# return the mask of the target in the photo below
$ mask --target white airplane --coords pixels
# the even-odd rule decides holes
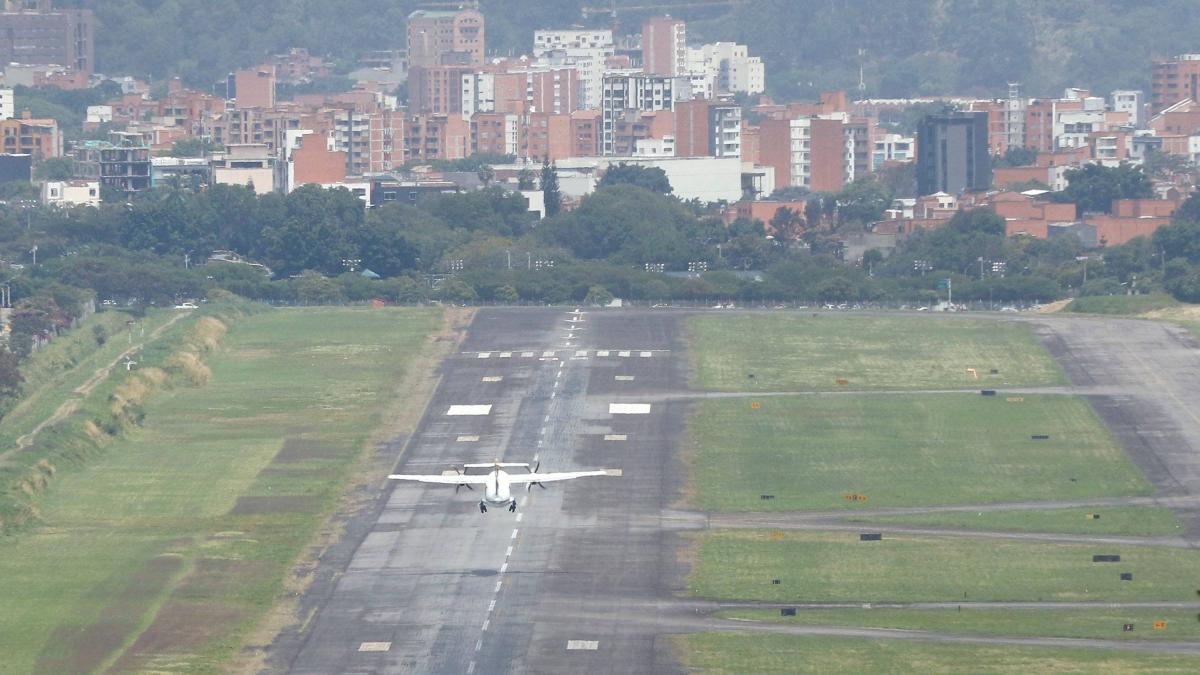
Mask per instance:
[[[621,469],[607,469],[571,472],[547,473],[537,473],[538,466],[530,467],[529,463],[503,463],[498,461],[490,464],[464,464],[462,469],[453,469],[438,475],[388,475],[389,479],[394,480],[456,485],[456,493],[461,486],[473,490],[472,485],[484,485],[484,495],[479,503],[480,513],[487,513],[487,505],[500,506],[507,505],[510,512],[515,512],[517,502],[510,489],[513,484],[525,484],[528,491],[534,484],[545,489],[544,482],[560,481],[593,476],[622,476]],[[468,469],[480,469],[483,468],[492,469],[488,474],[469,475],[464,472]],[[527,474],[509,474],[505,468],[521,467],[528,470]]]

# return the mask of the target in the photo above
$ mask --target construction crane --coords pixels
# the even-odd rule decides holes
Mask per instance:
[[[583,6],[581,10],[584,20],[588,19],[595,15],[608,14],[611,18],[611,27],[614,39],[618,36],[618,12],[639,11],[663,11],[673,9],[685,9],[720,6],[731,7],[744,4],[750,0],[709,0],[698,2],[681,2],[666,4],[642,5],[617,5],[616,0],[610,0],[609,6]]]

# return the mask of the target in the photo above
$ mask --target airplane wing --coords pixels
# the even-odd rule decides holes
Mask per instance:
[[[510,475],[509,480],[512,484],[553,482],[593,476],[622,476],[622,469],[603,469],[599,470],[572,472],[546,473],[537,473]]]
[[[488,469],[496,467],[504,468],[525,467],[529,467],[528,463],[494,463],[468,463],[462,465],[464,469],[471,468],[488,468]]]
[[[456,485],[469,484],[486,484],[489,477],[488,475],[466,475],[451,471],[438,475],[389,475],[388,478],[392,480],[413,481],[419,482]]]

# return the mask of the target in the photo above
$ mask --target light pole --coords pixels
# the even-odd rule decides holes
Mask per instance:
[[[510,270],[512,269],[511,254],[511,250],[506,250],[507,269]]]

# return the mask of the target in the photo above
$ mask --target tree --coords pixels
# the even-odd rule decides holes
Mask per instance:
[[[19,394],[21,385],[25,380],[19,369],[19,359],[17,355],[5,348],[0,348],[0,397],[13,398]]]
[[[68,157],[56,157],[47,159],[39,163],[35,172],[36,177],[40,180],[59,181],[63,181],[71,179],[73,175],[73,169],[74,163],[72,159]]]
[[[588,290],[587,294],[584,299],[584,303],[593,306],[605,306],[611,303],[614,299],[612,294],[604,286],[598,285],[593,285]]]
[[[495,170],[492,166],[485,164],[480,167],[477,172],[477,176],[485,188],[490,186],[491,182],[495,180],[496,174]]]
[[[551,217],[555,216],[560,212],[562,200],[558,182],[556,166],[552,165],[547,161],[544,161],[541,173],[541,182],[546,216]]]
[[[1010,146],[1003,155],[993,156],[993,165],[999,167],[1016,167],[1031,166],[1036,162],[1038,151],[1034,148]]]
[[[779,207],[770,220],[770,225],[776,236],[781,239],[788,240],[798,239],[799,231],[804,226],[804,220],[799,212],[789,207]]]
[[[875,178],[869,177],[858,179],[845,187],[836,197],[839,224],[849,224],[866,225],[880,220],[892,201],[891,196]]]
[[[523,191],[531,191],[537,188],[537,178],[533,171],[526,167],[521,169],[517,176],[518,182],[518,190]]]
[[[1116,167],[1107,167],[1097,164],[1088,164],[1080,168],[1069,169],[1064,173],[1069,186],[1055,197],[1059,201],[1076,203],[1081,212],[1097,212],[1110,213],[1113,201],[1119,199],[1149,199],[1154,195],[1151,179],[1140,167],[1123,162]]]
[[[674,191],[664,170],[657,167],[649,167],[621,162],[615,165],[610,165],[601,178],[598,187],[605,187],[623,183],[637,186],[647,190],[661,194],[670,194]]]
[[[510,284],[505,284],[497,289],[495,295],[495,299],[500,302],[511,304],[519,302],[520,298],[518,292],[515,287]]]

